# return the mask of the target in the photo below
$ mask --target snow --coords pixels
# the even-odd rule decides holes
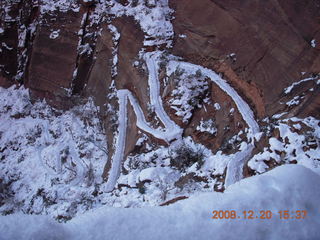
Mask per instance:
[[[181,128],[176,125],[172,122],[171,121],[164,111],[158,110],[155,111],[158,116],[162,114],[162,115],[167,117],[168,118],[164,120],[170,120],[164,124],[168,126],[164,129],[158,128],[159,129],[154,129],[149,125],[145,119],[143,112],[137,100],[133,97],[132,93],[127,90],[119,90],[118,92],[127,96],[128,97],[133,108],[137,118],[137,126],[142,130],[149,133],[154,136],[167,142],[169,142],[176,139],[180,139],[181,137]],[[150,91],[154,91],[153,90],[150,86]],[[157,98],[157,100],[159,99],[161,98]]]
[[[212,171],[212,174],[215,175],[223,175],[229,161],[230,161],[230,157],[222,153],[222,151],[218,151],[215,155],[211,155],[205,162],[204,165],[201,169],[201,170],[206,171]]]
[[[289,112],[281,112],[283,113],[276,114],[271,117],[274,119],[278,119],[287,114]]]
[[[165,127],[164,131],[161,129],[153,129],[147,122],[144,116],[144,114],[138,102],[130,91],[125,89],[118,90],[117,94],[119,102],[118,123],[118,134],[116,138],[115,152],[111,160],[112,162],[111,168],[109,172],[108,180],[104,190],[108,192],[113,190],[120,175],[121,162],[123,161],[124,155],[126,137],[127,121],[127,103],[129,99],[137,119],[137,126],[142,130],[149,133],[158,138],[168,142],[181,139],[182,129],[170,119],[164,110],[160,96],[160,85],[158,77],[158,67],[154,53],[145,53],[145,59],[147,64],[149,75],[148,80],[150,92],[150,101],[157,115],[164,125]]]
[[[206,121],[201,120],[200,123],[201,124],[197,126],[196,129],[197,130],[201,132],[207,132],[213,135],[216,134],[217,130],[217,127],[216,129],[215,124],[213,120],[211,119],[210,119]]]
[[[186,123],[191,119],[192,113],[195,108],[199,108],[203,105],[199,103],[204,96],[208,87],[208,83],[199,70],[196,74],[191,74],[191,75],[187,72],[185,72],[181,69],[177,69],[173,75],[173,79],[171,84],[176,85],[174,90],[172,90],[171,95],[172,98],[169,101],[171,108],[175,110],[175,115],[181,117],[183,122]]]
[[[255,155],[249,160],[248,165],[249,167],[259,173],[263,173],[269,168],[264,161],[269,161],[273,159],[278,163],[282,162],[287,163],[293,160],[298,161],[296,162],[316,172],[320,172],[319,156],[320,156],[319,138],[320,129],[319,125],[320,121],[310,117],[309,118],[301,119],[295,118],[279,120],[274,123],[274,127],[279,130],[280,138],[278,139],[274,137],[269,138],[269,147],[264,149],[263,151]],[[310,130],[301,132],[296,131],[303,130],[302,125],[311,129]],[[288,123],[289,120],[294,122],[291,124]],[[312,148],[308,147],[313,144]]]
[[[55,12],[54,11],[66,12],[71,10],[71,11],[75,12],[79,12],[80,8],[79,5],[76,0],[52,0],[48,1],[41,1],[40,4],[40,8],[41,14],[49,13],[48,14]]]
[[[118,90],[119,106],[119,126],[118,135],[115,142],[116,150],[112,160],[112,167],[110,173],[109,179],[105,188],[108,191],[112,190],[119,176],[121,163],[124,157],[124,153],[126,130],[126,111],[128,98],[132,105],[137,116],[137,125],[143,130],[150,133],[155,136],[168,142],[175,139],[181,138],[182,130],[168,117],[163,108],[159,94],[160,88],[157,74],[158,70],[153,56],[145,54],[145,58],[149,69],[149,79],[151,104],[155,106],[155,112],[163,123],[166,129],[152,129],[145,120],[143,113],[137,101],[129,91],[123,90]],[[98,23],[103,16],[108,15],[108,22],[111,22],[110,15],[119,16],[132,16],[140,25],[145,34],[144,46],[167,44],[165,45],[170,46],[173,38],[173,27],[170,21],[172,10],[168,7],[168,0],[152,1],[137,0],[135,7],[133,3],[125,7],[117,1],[98,2],[94,11],[90,16],[90,23]],[[65,12],[71,11],[78,12],[80,8],[78,2],[74,0],[70,1],[62,0],[52,0],[40,3],[40,10],[42,14],[52,14],[56,11]],[[54,159],[49,148],[40,147],[38,157],[41,161],[48,172],[52,172],[51,169],[60,169],[57,161],[51,160]],[[113,36],[113,41],[114,45],[112,49],[113,58],[112,63],[112,77],[114,78],[117,74],[117,68],[118,58],[117,54],[120,35],[115,26],[109,24],[108,27]],[[79,163],[76,167],[77,177],[81,179],[83,172],[83,168],[82,163],[72,147],[71,149],[73,160]],[[79,41],[78,50],[80,55],[85,53],[90,54],[93,50],[88,43],[82,44],[80,36]],[[59,30],[52,31],[49,38],[54,39],[59,36]],[[84,13],[82,18],[81,29],[88,14]],[[78,34],[83,35],[85,31],[81,30]],[[78,73],[76,68],[73,75]],[[48,140],[43,137],[43,142]],[[50,156],[47,161],[47,156]],[[62,149],[56,148],[60,151]],[[50,165],[49,169],[47,165]]]
[[[179,179],[180,174],[175,171],[171,168],[167,167],[151,167],[149,168],[143,169],[138,176],[137,180],[141,182],[146,180],[167,182],[173,182]],[[172,177],[174,178],[173,181],[172,181]]]
[[[232,53],[226,56],[229,58],[234,62],[237,60],[236,55],[235,53]]]
[[[55,39],[59,37],[60,31],[61,30],[55,30],[51,32],[49,36],[50,39]]]
[[[23,25],[19,27],[18,32],[18,46],[19,48],[23,48],[25,44],[26,40],[27,33],[27,29],[26,29],[25,25]]]
[[[256,133],[254,136],[254,138],[256,141],[260,141],[260,140],[263,135],[263,132],[258,132],[260,133]]]
[[[2,18],[5,23],[12,22],[15,20],[9,15],[11,15],[10,12],[12,11],[13,5],[11,1],[4,1],[3,3],[2,1],[2,6],[1,6],[3,10],[3,18]]]
[[[184,34],[179,34],[179,38],[186,38],[188,37]]]
[[[289,139],[289,145],[275,138],[269,140],[270,147],[257,154],[250,160],[254,140],[258,141],[262,135],[253,113],[249,106],[229,84],[212,70],[193,64],[180,61],[175,56],[164,57],[168,60],[167,73],[172,73],[179,68],[184,70],[183,77],[173,93],[173,99],[170,103],[185,122],[191,117],[193,108],[187,104],[189,100],[196,97],[207,89],[207,79],[209,78],[231,97],[247,125],[248,143],[242,141],[239,151],[228,156],[219,151],[213,156],[211,151],[187,138],[182,138],[183,131],[165,112],[160,92],[161,86],[159,80],[160,61],[164,52],[148,52],[140,51],[140,60],[144,60],[147,66],[150,102],[149,106],[153,109],[164,127],[153,128],[146,120],[139,103],[132,92],[126,89],[115,90],[115,76],[117,75],[119,32],[111,23],[114,16],[133,16],[145,34],[144,46],[165,45],[170,48],[173,38],[172,13],[167,0],[138,0],[135,7],[132,0],[125,7],[116,0],[96,2],[97,6],[90,16],[90,23],[97,23],[107,15],[108,28],[113,36],[112,58],[112,97],[118,96],[119,108],[117,115],[118,130],[114,143],[115,150],[107,183],[103,183],[101,177],[107,158],[106,143],[92,101],[64,113],[51,109],[44,101],[31,105],[26,89],[10,90],[0,89],[0,120],[6,124],[0,125],[0,176],[15,194],[0,209],[3,214],[11,211],[35,214],[48,214],[54,217],[76,217],[68,223],[63,225],[55,223],[45,217],[33,217],[22,215],[9,216],[4,219],[19,219],[23,233],[11,230],[13,227],[6,225],[1,231],[11,231],[11,238],[20,233],[27,238],[47,238],[46,234],[54,234],[57,239],[88,238],[149,238],[149,233],[158,234],[153,239],[180,238],[173,230],[181,228],[180,234],[185,238],[207,238],[212,235],[237,238],[236,231],[225,231],[225,228],[248,232],[248,226],[235,226],[232,222],[216,223],[208,222],[210,213],[216,206],[241,208],[246,211],[245,206],[262,207],[269,207],[276,203],[264,198],[266,192],[278,191],[292,188],[290,181],[283,182],[288,171],[293,171],[292,178],[305,171],[309,172],[302,167],[279,167],[287,170],[274,175],[270,173],[234,184],[242,179],[242,170],[245,163],[249,160],[249,166],[257,173],[264,173],[270,168],[264,163],[272,158],[279,162],[283,160],[276,151],[285,152],[285,163],[289,162],[295,158],[299,158],[298,163],[319,173],[319,147],[302,152],[306,138],[293,132],[285,120],[277,125],[283,139]],[[184,173],[170,167],[170,152],[183,143],[196,150],[202,148],[204,152],[204,164],[198,168],[197,162],[186,169]],[[133,107],[141,137],[136,144],[145,146],[149,152],[124,159],[127,124],[127,102]],[[79,11],[78,1],[52,0],[42,2],[40,8],[42,14],[51,14],[55,11]],[[135,209],[97,208],[103,204],[115,207],[137,207],[155,205],[180,195],[190,196],[192,192],[194,197],[170,207],[159,207]],[[187,185],[191,189],[178,190],[175,184],[180,177],[185,177],[189,172],[208,178],[207,190],[204,189],[204,183],[194,183]],[[216,179],[211,176],[222,176],[226,173],[226,193],[199,194],[200,191],[212,191]],[[196,129],[201,132],[216,133],[213,119],[201,120]],[[157,147],[147,144],[145,132],[167,142],[170,147]],[[266,226],[257,223],[248,238],[256,239],[254,233],[269,237]],[[319,122],[313,119],[304,119],[303,122],[314,130],[313,136],[320,137]],[[89,44],[83,44],[79,41],[79,54],[89,53],[93,50]],[[283,194],[283,202],[278,204],[278,211],[288,206],[288,195]],[[38,224],[35,228],[30,230],[26,229],[23,221]],[[301,82],[316,79],[309,78],[294,84],[286,89],[287,94]],[[275,234],[286,234],[279,231],[282,223],[275,221]],[[140,162],[136,170],[129,167],[130,160]],[[26,30],[22,28],[20,32],[20,43],[23,44]],[[59,30],[52,30],[50,38],[54,39],[59,36]],[[141,194],[138,183],[147,182],[143,186],[147,194]],[[222,107],[218,104],[205,101],[217,110]],[[157,231],[148,231],[152,223],[158,227]],[[292,126],[300,131],[303,127],[299,122]],[[228,57],[235,61],[237,54],[231,53]],[[279,192],[269,198],[279,200]],[[124,169],[128,170],[128,174],[121,173],[122,161]],[[82,27],[87,16],[83,13]],[[185,81],[190,76],[194,77],[191,82]],[[82,116],[87,114],[91,115],[89,120]],[[29,27],[35,32],[36,24]],[[82,214],[92,208],[97,210]],[[180,34],[179,38],[186,38],[185,34]],[[139,61],[135,61],[133,65],[139,65]],[[313,184],[305,184],[311,189]],[[126,223],[124,232],[122,222]],[[266,184],[268,176],[270,185]],[[294,234],[297,229],[292,227]],[[83,30],[77,34],[84,34]],[[9,236],[7,232],[2,236]],[[287,235],[292,233],[289,229]]]
[[[299,96],[295,96],[295,97],[287,102],[286,103],[287,106],[292,106],[299,105],[301,97]]]
[[[162,100],[160,96],[160,83],[158,77],[158,65],[156,62],[157,57],[158,53],[156,52],[145,53],[145,59],[148,69],[148,82],[150,89],[150,102],[153,106],[157,115],[161,121],[164,125],[168,132],[170,132],[178,138],[182,134],[182,130],[176,123],[172,121],[166,113],[163,107]]]
[[[142,130],[149,133],[157,138],[162,139],[169,143],[170,141],[175,140],[181,141],[182,129],[173,121],[168,116],[163,107],[162,100],[160,94],[160,83],[158,77],[160,57],[163,53],[156,51],[144,53],[143,57],[146,63],[148,71],[148,80],[150,99],[150,103],[157,116],[164,125],[164,129],[159,128],[155,129],[150,126],[145,119],[144,114],[137,100],[129,90],[125,89],[117,90],[119,102],[118,123],[118,134],[116,137],[116,142],[114,146],[116,150],[111,160],[111,168],[109,172],[108,180],[104,190],[108,192],[113,191],[120,176],[120,169],[124,156],[127,122],[127,113],[126,111],[128,99],[130,101],[137,119],[137,126]],[[233,99],[243,118],[247,123],[249,127],[249,135],[252,134],[252,141],[255,134],[259,133],[259,127],[257,123],[254,119],[253,113],[249,107],[229,84],[212,71],[202,67],[188,63],[172,60],[168,62],[167,73],[171,74],[179,68],[183,70],[187,76],[192,75],[204,78],[208,77],[213,81]],[[242,178],[242,171],[243,165],[248,159],[253,149],[252,144],[241,143],[240,152],[225,158],[230,161],[226,162],[227,166],[226,186],[230,185]],[[182,96],[187,92],[188,97],[190,92],[185,86],[186,84],[178,85],[183,89],[180,91]],[[214,133],[213,128],[206,130]],[[178,105],[185,104],[185,102],[179,102]],[[191,88],[194,89],[191,81]],[[218,108],[217,103],[215,108]]]
[[[245,142],[242,142],[242,148],[239,152],[235,153],[231,159],[229,161],[227,167],[227,172],[225,180],[225,186],[226,188],[243,178],[243,169],[245,162],[249,159],[254,148],[254,146],[250,144],[246,144]]]
[[[176,69],[182,69],[190,74],[196,74],[196,72],[200,70],[203,75],[209,78],[220,88],[230,96],[236,105],[242,117],[247,124],[249,128],[249,139],[253,140],[254,135],[260,132],[258,123],[256,121],[253,113],[249,106],[238,94],[230,85],[217,74],[211,70],[198,65],[192,64],[191,63],[174,60],[170,60],[167,67],[167,72],[170,76]],[[254,148],[252,144],[247,144],[243,143],[241,151],[237,153],[230,157],[227,166],[227,172],[226,176],[225,185],[228,186],[238,181],[242,178],[242,168],[244,164],[249,158],[253,149]]]
[[[219,103],[215,103],[214,106],[215,110],[220,110],[221,108]]]
[[[243,180],[231,186],[223,193],[204,193],[176,203],[172,205],[161,207],[133,208],[118,208],[102,207],[78,216],[64,224],[59,224],[45,216],[41,216],[17,214],[0,217],[0,234],[2,240],[21,239],[86,239],[90,240],[107,238],[112,239],[205,239],[213,235],[215,239],[237,239],[242,236],[249,240],[260,239],[290,239],[294,240],[307,239],[317,239],[320,234],[319,226],[320,222],[319,214],[320,208],[318,202],[320,198],[320,189],[315,183],[320,182],[320,176],[302,166],[292,165],[286,165],[275,169],[265,174]],[[213,210],[235,210],[239,216],[242,212],[252,210],[256,212],[263,210],[270,210],[273,214],[272,219],[227,219],[211,219]],[[284,220],[279,218],[278,211],[291,211],[301,210],[307,210],[307,218],[299,220],[291,219]]]
[[[114,25],[110,24],[109,23],[108,28],[112,35],[113,44],[112,51],[113,58],[112,63],[112,67],[111,74],[113,78],[115,78],[117,74],[118,56],[118,49],[119,41],[121,36],[117,29]]]
[[[108,3],[108,10],[110,14],[113,14],[118,17],[125,16],[132,16],[137,21],[145,35],[144,46],[160,45],[164,44],[168,47],[172,46],[172,41],[174,33],[172,24],[170,23],[172,11],[168,5],[168,0],[159,0],[153,3],[146,4],[144,0],[140,0],[136,1],[136,5],[130,4],[126,6],[123,5],[114,0]]]
[[[232,98],[236,105],[244,120],[245,120],[253,134],[259,132],[259,127],[257,123],[254,118],[254,115],[252,111],[248,105],[238,94],[230,85],[217,74],[211,70],[198,65],[193,64],[185,62],[173,60],[169,62],[169,67],[168,65],[167,71],[169,74],[176,70],[175,69],[179,68],[183,69],[187,71],[191,74],[195,74],[197,70],[200,70],[202,74],[208,77],[215,83]]]
[[[280,141],[273,137],[269,139],[270,149],[271,151],[275,151],[276,150],[281,151],[283,147],[283,145]]]
[[[0,88],[0,177],[7,187],[8,195],[0,208],[1,213],[13,211],[23,211],[27,213],[46,213],[55,216],[60,215],[74,215],[71,210],[75,208],[81,212],[81,208],[91,208],[85,203],[84,198],[93,200],[92,192],[95,184],[101,184],[101,177],[104,165],[107,159],[106,152],[102,146],[106,146],[104,134],[101,129],[99,120],[96,114],[96,109],[91,100],[84,104],[63,113],[51,108],[44,102],[39,101],[31,104],[27,90],[22,87],[16,89],[14,86],[8,89]]]
[[[42,14],[46,13],[50,13],[49,14],[55,11],[57,11],[66,12],[70,10],[75,12],[79,12],[80,8],[76,1],[74,0],[69,1],[63,0],[52,0],[50,1],[42,1],[40,5],[40,10]]]
[[[310,78],[306,78],[294,83],[288,87],[284,89],[284,93],[287,94],[289,94],[292,90],[295,87],[301,84],[302,83],[309,81],[314,81],[319,79],[316,77],[312,77]]]
[[[316,46],[316,40],[314,39],[312,39],[310,43],[310,44],[314,49]]]
[[[145,134],[137,140],[136,145],[136,146],[140,146],[148,139],[146,135]]]
[[[124,157],[125,145],[126,134],[127,126],[127,97],[124,91],[118,91],[119,106],[118,119],[118,134],[116,137],[116,149],[114,154],[112,158],[112,166],[109,172],[108,180],[104,190],[108,192],[113,190],[117,180],[120,174],[120,171],[121,163]]]
[[[149,133],[154,136],[160,139],[164,140],[168,142],[172,140],[179,139],[181,135],[181,131],[180,127],[179,127],[173,123],[171,123],[171,120],[167,121],[165,125],[170,126],[165,129],[161,129],[161,128],[156,129],[152,128],[145,118],[142,110],[138,102],[131,92],[129,90],[123,89],[122,90],[118,90],[117,93],[119,99],[119,103],[120,109],[118,115],[119,122],[123,122],[121,120],[126,118],[126,111],[122,111],[122,109],[126,109],[127,101],[128,98],[132,106],[137,118],[137,126],[142,130]],[[160,111],[156,111],[156,113],[160,115],[161,114],[165,117],[165,113]],[[121,125],[126,128],[126,124]],[[121,129],[120,126],[119,129]],[[125,135],[122,136],[125,137]],[[118,144],[115,145],[118,146]]]
[[[13,50],[13,47],[8,46],[5,42],[2,42],[2,47],[3,47],[10,51]]]

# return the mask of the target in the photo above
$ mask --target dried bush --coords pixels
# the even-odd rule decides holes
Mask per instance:
[[[170,161],[170,165],[180,170],[184,170],[187,168],[192,166],[193,164],[198,163],[198,164],[197,168],[200,169],[204,162],[204,159],[205,155],[203,149],[201,148],[194,149],[187,145],[184,144],[179,147],[175,148],[171,153]]]

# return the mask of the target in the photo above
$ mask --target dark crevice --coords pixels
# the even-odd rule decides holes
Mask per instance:
[[[24,61],[22,64],[23,69],[22,69],[24,76],[23,74],[22,80],[23,78],[23,83],[26,84],[28,83],[28,77],[29,73],[28,71],[31,58],[31,55],[34,41],[35,37],[37,31],[34,31],[32,35],[32,33],[29,27],[30,27],[31,24],[36,22],[40,12],[40,9],[38,5],[33,6],[32,4],[30,7],[31,8],[29,16],[25,23],[26,29],[27,27],[26,35],[26,39],[24,45],[24,49],[22,52],[25,50],[26,50],[26,58],[22,60]]]
[[[85,84],[79,76],[79,72],[77,72],[77,74],[72,80],[72,86],[71,84],[72,91],[72,95],[76,95],[81,93],[83,89]],[[86,28],[89,23],[90,9],[89,7],[88,10],[83,14],[86,14],[86,17],[84,21],[82,27],[81,25],[82,35],[79,37],[81,38],[80,45],[84,45],[85,43],[85,37],[87,33]],[[81,55],[78,51],[77,59],[76,57],[76,62],[75,71],[78,70],[80,63]],[[78,50],[79,52],[79,49]]]
[[[228,11],[228,9],[220,3],[218,3],[214,0],[209,0],[212,2],[220,8],[226,11]]]
[[[263,53],[261,57],[256,61],[256,65],[257,64],[262,61],[268,52],[269,48],[267,48]]]

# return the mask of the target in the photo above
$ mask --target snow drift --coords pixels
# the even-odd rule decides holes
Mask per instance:
[[[165,207],[131,208],[117,208],[103,207],[78,216],[64,224],[57,223],[48,217],[17,214],[13,215],[0,217],[0,238],[4,240],[9,239],[126,239],[237,239],[241,238],[246,239],[319,239],[320,233],[319,225],[320,221],[319,213],[320,209],[318,202],[320,198],[320,188],[316,183],[320,181],[320,176],[305,167],[297,165],[284,165],[262,175],[242,180],[232,185],[223,193],[204,193]],[[211,219],[213,210],[234,210],[239,213],[245,210],[270,210],[273,214],[272,219],[266,220],[255,219],[251,220],[238,219],[228,220]],[[297,220],[292,219],[280,220],[278,213],[281,209],[290,211],[305,210],[309,213],[305,219]]]

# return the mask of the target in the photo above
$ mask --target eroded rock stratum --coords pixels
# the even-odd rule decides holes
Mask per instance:
[[[0,209],[3,214],[21,210],[32,213],[49,213],[60,219],[68,219],[77,213],[101,204],[125,207],[161,204],[184,198],[197,191],[221,191],[241,178],[259,174],[282,164],[300,164],[318,170],[319,160],[320,66],[320,30],[319,25],[320,1],[232,1],[213,0],[189,1],[146,0],[110,1],[16,0],[1,2],[0,43],[0,85],[9,89],[2,89],[0,138],[1,170]],[[42,183],[33,183],[37,174],[42,176]],[[11,96],[17,100],[5,100]],[[31,172],[36,165],[36,174]]]

